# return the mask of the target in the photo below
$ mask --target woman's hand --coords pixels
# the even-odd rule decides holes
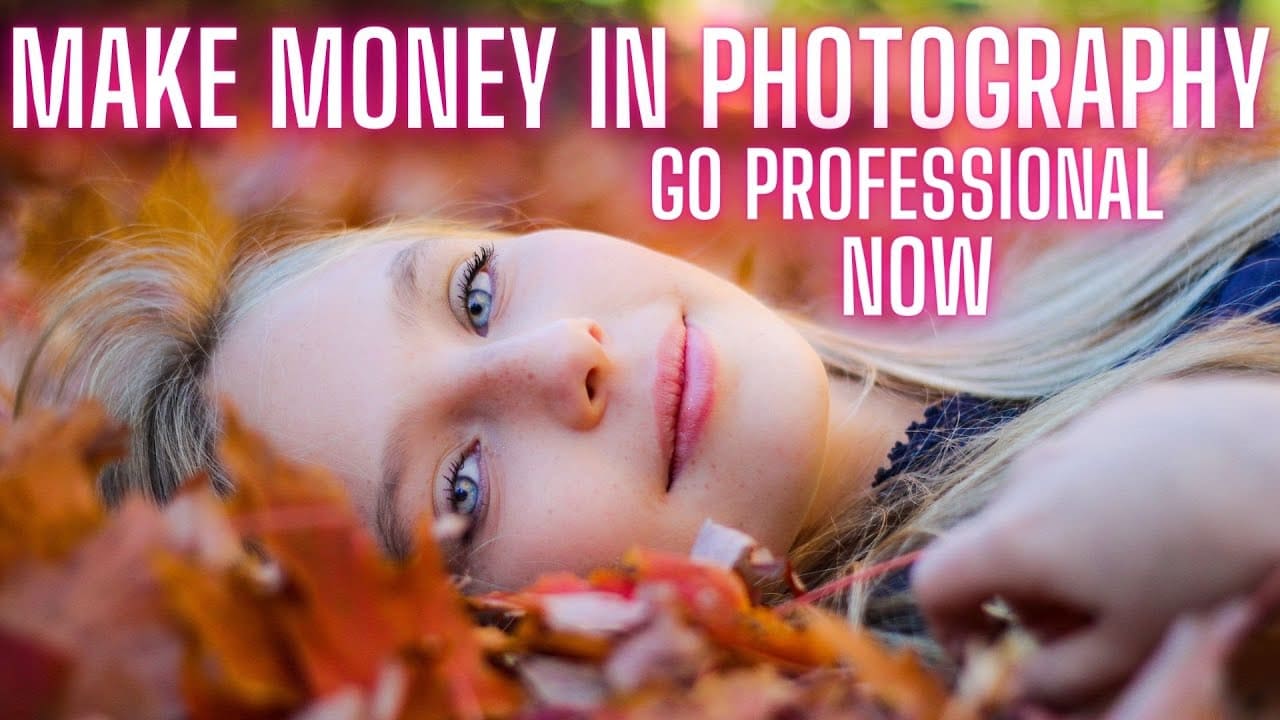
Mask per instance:
[[[1157,384],[1108,400],[1013,462],[1006,491],[987,509],[942,538],[929,549],[913,571],[914,589],[933,628],[944,641],[955,641],[986,626],[978,605],[995,595],[1004,598],[1045,642],[1026,666],[1020,682],[1028,698],[1064,706],[1084,702],[1118,686],[1151,651],[1175,615],[1251,591],[1280,559],[1280,382],[1271,379],[1219,378]]]

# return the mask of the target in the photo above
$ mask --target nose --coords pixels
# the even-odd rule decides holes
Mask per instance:
[[[491,344],[485,351],[488,361],[484,363],[491,381],[488,385],[497,391],[488,393],[500,406],[499,411],[509,411],[518,406],[548,413],[556,420],[574,429],[587,430],[596,426],[603,416],[608,402],[608,379],[612,371],[612,364],[604,347],[605,335],[598,323],[585,319],[560,319],[525,331]]]

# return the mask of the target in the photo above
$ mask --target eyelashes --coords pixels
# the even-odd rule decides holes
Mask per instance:
[[[481,336],[487,335],[489,319],[492,313],[494,297],[494,278],[489,268],[494,252],[492,245],[483,245],[466,262],[456,283],[455,294],[457,305],[469,328]]]
[[[486,244],[477,249],[466,262],[461,275],[457,283],[456,291],[459,302],[465,306],[466,297],[471,285],[475,280],[478,273],[487,266],[493,255],[494,249],[492,245]]]
[[[477,440],[452,460],[441,478],[440,486],[441,501],[437,506],[466,520],[466,529],[460,539],[463,545],[470,545],[488,501],[488,485],[482,473],[481,462],[481,445]],[[454,312],[467,328],[480,336],[487,335],[495,294],[494,277],[490,267],[494,254],[493,245],[482,245],[468,258],[458,271],[451,303],[455,303]]]
[[[462,537],[463,544],[469,544],[477,524],[477,519],[487,503],[487,486],[481,472],[480,461],[480,445],[477,443],[462,453],[452,462],[442,478],[443,499],[450,512],[467,520],[467,528]]]

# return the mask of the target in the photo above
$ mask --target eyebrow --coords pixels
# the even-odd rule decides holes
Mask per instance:
[[[397,502],[408,458],[408,429],[412,413],[405,409],[399,413],[393,423],[392,430],[383,447],[380,460],[381,476],[376,498],[374,527],[379,542],[390,556],[397,559],[405,559],[412,550],[412,533],[399,510]],[[417,311],[424,294],[421,279],[421,258],[427,242],[420,240],[410,243],[395,254],[388,270],[391,285],[391,299],[392,311],[404,326],[412,326],[422,315]]]
[[[398,411],[382,449],[380,463],[380,479],[375,504],[374,530],[379,543],[392,559],[404,560],[413,552],[417,518],[409,523],[400,509],[399,496],[410,457],[411,432],[418,409],[411,405]],[[414,241],[396,253],[388,269],[391,286],[391,310],[405,327],[413,327],[427,317],[422,311],[424,299],[431,289],[424,281],[423,267],[428,265],[425,258],[440,246],[423,239]],[[460,572],[464,547],[438,542],[445,561],[454,572]],[[427,510],[434,515],[434,489],[429,492],[431,505]],[[443,301],[449,301],[447,290]]]
[[[381,462],[382,478],[378,489],[375,512],[375,531],[379,542],[390,557],[399,560],[407,558],[413,548],[412,534],[398,508],[399,489],[403,479],[407,457],[407,439],[404,431],[406,418],[403,414],[396,419],[393,431],[383,449]]]
[[[392,298],[392,308],[398,319],[406,325],[412,325],[421,315],[418,311],[423,294],[421,276],[422,256],[427,246],[427,241],[419,240],[406,245],[394,256],[388,271],[391,280]]]

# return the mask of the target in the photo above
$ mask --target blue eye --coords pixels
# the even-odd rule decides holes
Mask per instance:
[[[479,335],[486,336],[493,302],[493,276],[487,269],[493,254],[492,246],[483,246],[468,261],[458,282],[458,296],[461,307],[471,328]]]
[[[473,519],[483,502],[483,487],[479,464],[479,447],[477,446],[454,462],[446,476],[445,501],[453,513]]]
[[[468,318],[474,329],[483,335],[487,330],[492,303],[491,280],[489,273],[482,271],[473,282],[468,292],[466,308]]]

